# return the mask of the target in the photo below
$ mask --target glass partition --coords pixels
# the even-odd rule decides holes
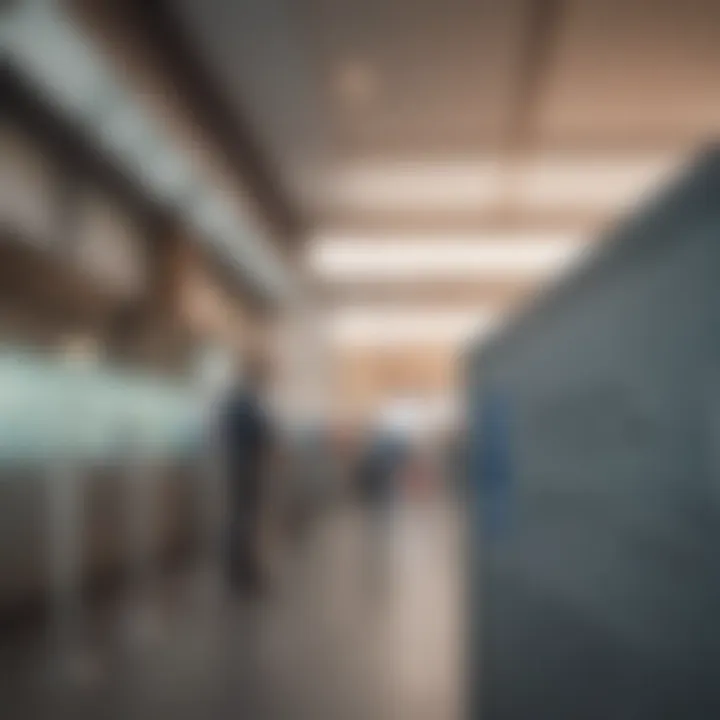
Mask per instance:
[[[89,463],[122,461],[129,448],[159,459],[179,458],[194,451],[200,436],[201,415],[198,398],[191,384],[145,374],[124,371],[101,365],[83,365],[44,355],[6,349],[0,351],[0,468],[12,465],[42,465],[57,458],[70,458]]]

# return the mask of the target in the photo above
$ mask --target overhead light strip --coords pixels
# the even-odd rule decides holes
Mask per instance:
[[[556,210],[570,207],[591,210],[612,210],[637,200],[646,192],[658,186],[678,164],[679,159],[675,152],[641,158],[602,160],[579,157],[571,160],[550,156],[531,157],[516,166],[511,180],[501,163],[491,157],[468,161],[353,162],[332,170],[322,182],[318,195],[319,203],[346,210],[386,212],[403,210],[421,213],[488,210],[508,201],[520,209],[535,210]]]
[[[391,236],[379,238],[345,235],[319,237],[309,246],[308,261],[311,271],[323,278],[334,281],[360,281],[375,282],[385,280],[409,282],[426,279],[470,278],[501,275],[514,276],[546,277],[568,268],[581,254],[585,246],[570,235],[524,234],[486,234],[463,236],[440,236],[435,239]]]
[[[497,313],[483,308],[451,311],[418,308],[410,309],[386,307],[380,310],[361,308],[343,308],[327,315],[325,325],[326,333],[332,343],[347,346],[384,346],[435,343],[460,343],[474,338],[478,340],[497,327],[500,317]]]
[[[184,156],[169,144],[161,128],[119,84],[105,61],[55,2],[37,0],[18,4],[0,14],[0,52],[21,72],[67,117],[84,128],[97,144],[111,155],[140,182],[151,196],[171,207],[194,227],[261,291],[276,300],[285,298],[290,289],[290,279],[267,238],[248,214],[239,213],[234,203],[223,201],[224,192],[198,176]]]

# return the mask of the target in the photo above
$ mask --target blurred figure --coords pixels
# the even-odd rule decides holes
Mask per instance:
[[[327,499],[330,489],[332,470],[332,461],[331,452],[323,428],[318,424],[311,423],[306,427],[301,428],[294,438],[293,449],[293,467],[288,470],[292,480],[292,489],[288,517],[289,530],[294,540],[305,540],[308,534],[319,514],[323,504]]]
[[[358,479],[361,500],[369,512],[367,519],[367,549],[369,554],[365,563],[367,589],[373,594],[379,591],[383,594],[388,586],[392,564],[390,556],[391,545],[393,508],[401,472],[406,464],[408,454],[403,436],[384,423],[372,430],[360,454],[358,466]]]
[[[272,435],[270,422],[264,407],[263,398],[266,382],[266,367],[259,357],[254,357],[246,366],[244,376],[232,389],[222,410],[221,423],[226,465],[228,492],[228,520],[226,558],[228,577],[233,587],[244,592],[254,592],[261,589],[264,579],[261,557],[261,526],[272,444]]]
[[[361,455],[359,465],[360,495],[372,510],[388,510],[395,494],[395,485],[400,471],[406,462],[408,455],[406,444],[403,437],[391,428],[381,427],[372,431]]]
[[[427,437],[413,444],[412,448],[407,453],[407,459],[403,468],[403,488],[410,497],[415,500],[428,500],[436,495],[440,487],[442,472],[437,459],[437,450],[434,446],[431,438]]]
[[[466,496],[467,489],[466,442],[464,429],[460,426],[456,426],[449,429],[442,439],[440,451],[447,480],[446,485],[448,491],[462,498]]]

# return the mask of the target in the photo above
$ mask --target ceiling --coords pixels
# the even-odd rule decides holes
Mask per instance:
[[[203,62],[221,88],[229,111],[249,122],[287,200],[304,219],[309,242],[353,239],[381,251],[385,243],[407,241],[409,254],[418,242],[510,243],[554,235],[582,240],[632,203],[700,145],[718,135],[720,119],[720,0],[697,0],[393,0],[177,0],[172,6]],[[548,275],[519,279],[501,269],[449,281],[447,274],[435,278],[431,271],[401,284],[388,273],[371,281],[321,275],[320,284],[333,305],[376,303],[381,314],[386,303],[510,307]]]

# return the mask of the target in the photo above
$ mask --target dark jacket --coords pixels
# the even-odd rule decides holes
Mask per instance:
[[[361,462],[360,477],[363,496],[370,501],[381,502],[389,500],[392,496],[395,477],[407,457],[406,447],[401,439],[389,433],[378,432],[370,439]]]
[[[226,458],[230,500],[243,505],[258,503],[260,497],[262,477],[262,466],[267,454],[270,442],[270,432],[268,420],[256,396],[249,391],[239,390],[231,395],[222,411],[221,426],[222,441]]]

